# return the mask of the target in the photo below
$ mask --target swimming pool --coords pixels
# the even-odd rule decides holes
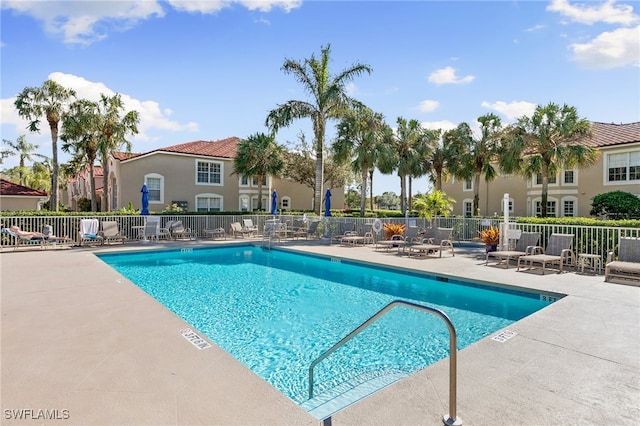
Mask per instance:
[[[488,286],[482,284],[378,267],[332,258],[274,250],[266,251],[254,246],[229,247],[100,254],[100,258],[287,396],[321,419],[337,407],[314,411],[323,402],[310,403],[307,399],[309,365],[326,350],[391,301],[401,299],[439,309],[445,312],[456,326],[459,350],[548,305],[554,299],[544,295]],[[315,372],[314,389],[320,401],[333,398],[337,389],[361,386],[368,393],[444,358],[449,354],[449,336],[445,324],[434,316],[406,308],[395,308],[317,366]]]

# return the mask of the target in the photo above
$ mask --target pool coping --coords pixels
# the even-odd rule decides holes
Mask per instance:
[[[210,244],[245,243],[249,241],[196,242],[172,242],[142,247],[136,244],[106,248],[85,248],[5,252],[0,257],[2,300],[2,394],[3,424],[25,424],[33,421],[15,419],[16,410],[32,410],[32,415],[68,415],[63,424],[318,424],[319,422],[219,348],[198,350],[178,333],[186,324],[98,259],[92,253],[165,247],[197,247]],[[486,338],[458,352],[457,413],[466,424],[600,424],[605,423],[634,424],[640,412],[640,287],[605,283],[602,277],[572,273],[540,275],[485,265],[481,249],[462,250],[453,257],[414,259],[375,251],[370,247],[347,247],[302,241],[285,243],[284,249],[400,267],[568,296],[509,327],[517,335],[503,343]],[[368,397],[332,416],[332,424],[442,424],[442,416],[448,412],[448,362],[447,358]],[[43,423],[58,423],[62,420],[38,418]]]

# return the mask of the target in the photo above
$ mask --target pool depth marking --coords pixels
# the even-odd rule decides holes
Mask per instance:
[[[196,333],[190,328],[184,328],[179,331],[181,335],[196,347],[201,350],[206,349],[213,346]]]
[[[508,330],[504,330],[492,337],[492,340],[502,343],[503,343],[510,339],[516,335],[517,335],[517,332],[512,331]]]

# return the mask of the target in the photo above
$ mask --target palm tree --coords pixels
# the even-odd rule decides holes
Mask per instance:
[[[46,80],[41,87],[27,87],[18,95],[14,103],[19,115],[29,121],[29,129],[33,132],[39,132],[40,118],[44,115],[48,123],[51,133],[53,157],[52,158],[52,186],[50,200],[50,210],[54,211],[58,211],[58,176],[59,172],[58,155],[58,137],[59,123],[68,103],[77,94],[74,90],[65,88],[59,84],[52,80]]]
[[[70,106],[68,116],[63,120],[61,139],[63,140],[62,151],[73,154],[72,163],[78,170],[88,168],[89,172],[91,199],[91,211],[97,211],[97,196],[95,184],[94,173],[95,162],[98,154],[98,147],[100,135],[98,128],[98,107],[97,103],[83,99],[74,102]]]
[[[479,215],[479,194],[480,180],[483,174],[487,183],[495,179],[498,173],[494,166],[500,155],[502,128],[501,119],[496,115],[492,113],[481,116],[477,120],[480,124],[480,138],[475,138],[471,129],[467,123],[462,123],[454,130],[447,135],[450,142],[460,153],[454,175],[464,179],[473,179],[473,189],[474,193],[473,204],[474,215]]]
[[[257,177],[258,187],[258,210],[262,210],[262,184],[267,176],[279,176],[285,167],[284,154],[284,148],[276,143],[274,136],[261,133],[257,133],[241,141],[238,145],[236,156],[234,159],[234,174],[243,175],[249,178]]]
[[[447,217],[452,213],[455,200],[442,191],[438,190],[434,190],[424,195],[420,195],[415,198],[414,207],[417,210],[420,217],[431,221],[433,217],[442,215],[442,216]]]
[[[362,181],[361,189],[360,212],[361,217],[365,216],[368,174],[375,169],[375,165],[380,157],[387,155],[387,146],[383,144],[384,116],[367,108],[359,108],[351,111],[338,125],[338,133],[337,138],[333,145],[334,157],[341,164],[351,159],[351,170],[355,173],[360,173]]]
[[[506,138],[507,146],[501,160],[503,169],[507,172],[516,172],[527,178],[534,177],[540,174],[542,179],[541,204],[541,217],[547,217],[548,187],[549,177],[554,176],[561,168],[586,167],[594,165],[598,158],[598,151],[593,147],[584,145],[577,142],[591,136],[591,126],[589,120],[579,117],[576,108],[565,104],[561,107],[553,102],[545,106],[538,105],[531,117],[524,116],[519,119],[516,124],[510,127]]]
[[[26,185],[25,176],[26,172],[25,165],[25,161],[33,161],[33,156],[44,157],[43,155],[33,153],[39,146],[26,142],[26,135],[22,135],[17,138],[16,142],[4,139],[2,141],[12,149],[9,151],[10,155],[18,155],[19,157],[18,176],[20,185]]]
[[[126,112],[123,117],[121,114],[124,110],[124,106],[120,93],[109,97],[101,93],[100,99],[97,104],[98,125],[97,129],[100,135],[99,139],[98,150],[101,164],[103,168],[103,188],[102,211],[110,211],[109,198],[110,189],[109,186],[109,157],[115,152],[121,150],[123,146],[128,153],[131,149],[131,143],[126,139],[129,134],[134,135],[138,133],[139,113],[135,110]]]
[[[314,146],[316,153],[316,173],[314,195],[314,209],[317,214],[321,213],[321,202],[323,194],[323,176],[324,170],[323,157],[325,134],[328,119],[343,119],[347,110],[361,104],[347,94],[347,84],[356,77],[364,73],[371,73],[371,68],[367,65],[358,63],[344,70],[334,77],[329,71],[330,51],[330,45],[321,48],[321,54],[319,60],[313,54],[310,59],[306,59],[302,62],[286,59],[281,69],[288,74],[292,74],[303,85],[305,90],[313,101],[290,100],[269,112],[265,124],[274,132],[283,127],[289,126],[294,120],[302,118],[311,118],[313,124],[314,140]]]
[[[393,154],[381,159],[378,165],[381,172],[387,174],[395,170],[400,180],[400,184],[401,192],[400,196],[401,202],[401,210],[404,215],[407,211],[407,177],[415,174],[420,160],[419,143],[423,135],[423,129],[418,121],[414,119],[408,121],[402,117],[398,117],[396,130],[392,132],[387,131],[385,137],[385,142],[393,148]]]

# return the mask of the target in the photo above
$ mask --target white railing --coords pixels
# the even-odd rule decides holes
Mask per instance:
[[[599,254],[604,261],[608,253],[615,250],[620,236],[640,237],[640,228],[549,224],[531,224],[510,222],[510,227],[517,230],[539,232],[542,236],[540,244],[544,247],[550,233],[567,233],[574,234],[574,249],[575,253]],[[80,219],[87,218],[117,221],[121,233],[131,239],[137,239],[135,226],[144,226],[145,217],[137,215],[118,215],[108,216],[87,214],[83,216],[6,216],[0,218],[0,224],[4,227],[15,225],[26,231],[42,231],[44,225],[51,225],[56,236],[68,236],[76,241],[78,232]],[[502,218],[483,219],[479,218],[439,217],[430,221],[422,218],[379,218],[384,223],[399,223],[420,228],[426,228],[431,226],[453,228],[454,242],[477,242],[478,232],[490,226],[499,226]],[[161,215],[162,228],[171,220],[181,220],[186,228],[190,228],[198,237],[205,237],[204,229],[224,228],[231,235],[230,224],[250,218],[260,231],[264,229],[265,221],[274,217],[269,215],[174,215]],[[331,217],[321,217],[309,215],[307,221],[321,220],[321,224],[318,228],[318,235],[326,237],[323,241],[329,241],[347,226],[351,226],[361,234],[370,230],[375,218]],[[296,220],[304,219],[299,215],[278,215],[277,218],[290,225]],[[1,246],[14,244],[9,236],[2,233]]]

